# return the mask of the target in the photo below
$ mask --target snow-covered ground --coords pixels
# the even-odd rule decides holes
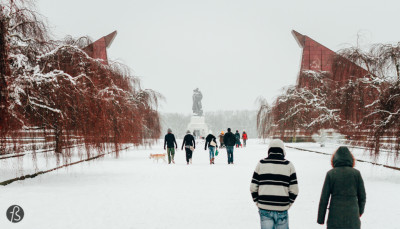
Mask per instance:
[[[355,158],[365,161],[396,167],[400,167],[400,157],[396,157],[395,153],[391,151],[382,149],[380,152],[380,156],[376,158],[371,156],[371,151],[364,149],[364,148],[348,146],[350,150],[353,154]],[[329,143],[325,143],[325,147],[321,147],[319,143],[292,143],[287,145],[298,148],[307,149],[313,151],[321,152],[331,154],[333,154],[340,144],[331,142]]]
[[[235,165],[227,165],[226,151],[222,149],[214,165],[209,165],[208,152],[204,150],[202,143],[193,154],[193,165],[186,165],[184,151],[179,150],[176,154],[176,164],[168,165],[161,161],[157,163],[148,158],[150,153],[163,153],[162,145],[158,144],[151,149],[132,149],[122,152],[119,159],[110,156],[90,162],[86,162],[30,179],[16,182],[0,188],[0,212],[4,213],[9,206],[16,204],[21,206],[25,212],[25,217],[20,223],[12,224],[6,219],[5,214],[0,219],[0,228],[108,228],[220,228],[259,228],[259,218],[257,210],[250,196],[249,187],[252,174],[258,160],[266,156],[267,145],[258,140],[249,140],[247,148],[235,149],[234,156]],[[367,194],[366,212],[362,217],[362,228],[367,229],[383,228],[400,229],[398,221],[400,197],[398,193],[400,189],[400,172],[395,170],[360,162],[355,164],[364,178]],[[327,228],[316,224],[316,220],[319,197],[326,172],[330,169],[330,156],[291,149],[287,149],[287,159],[294,163],[298,175],[300,194],[289,213],[290,228],[297,229]],[[53,166],[51,160],[46,163],[39,155],[38,164],[44,168]],[[0,182],[11,175],[3,176],[7,169],[3,167]],[[304,147],[315,147],[304,143]],[[7,163],[2,162],[0,167]]]

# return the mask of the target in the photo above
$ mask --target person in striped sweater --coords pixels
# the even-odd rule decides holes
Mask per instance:
[[[283,142],[278,139],[273,139],[270,143],[268,151],[268,157],[261,160],[257,165],[253,175],[250,187],[251,194],[255,203],[259,210],[261,225],[261,229],[289,229],[288,218],[288,210],[294,202],[299,192],[295,168],[291,162],[285,159],[285,151]]]

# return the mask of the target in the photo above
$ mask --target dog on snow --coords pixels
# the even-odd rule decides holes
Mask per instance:
[[[166,157],[165,159],[166,154],[165,153],[163,154],[150,154],[149,158],[154,160],[153,161],[153,162],[157,160],[157,164],[158,162],[158,160],[161,159],[166,163]]]

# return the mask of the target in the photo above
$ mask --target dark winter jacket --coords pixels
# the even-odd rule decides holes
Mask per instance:
[[[359,171],[353,168],[354,164],[354,159],[347,147],[340,147],[332,158],[332,165],[334,168],[327,173],[321,195],[318,212],[318,217],[317,222],[322,225],[324,222],[328,204],[330,199],[329,212],[327,222],[327,229],[333,229],[345,228],[348,229],[359,229],[361,224],[359,216],[363,214],[366,201],[366,194],[362,177]]]
[[[183,147],[186,146],[193,146],[194,149],[195,147],[195,141],[194,137],[190,134],[186,134],[188,135],[184,135],[186,136],[184,137],[181,149],[183,150]]]
[[[209,148],[210,147],[210,143],[212,140],[215,144],[217,143],[216,138],[214,135],[210,134],[206,137],[205,146],[204,150],[205,149],[206,151],[208,145]],[[217,145],[216,146],[217,148]]]
[[[224,136],[224,144],[227,146],[235,146],[236,140],[235,135],[231,132],[227,132]]]
[[[165,134],[164,144],[164,148],[165,148],[167,144],[167,148],[174,148],[175,145],[177,149],[177,146],[178,148],[174,134],[170,133],[169,132],[166,136]]]
[[[236,140],[236,144],[241,144],[240,139],[240,133],[236,132],[235,135]]]

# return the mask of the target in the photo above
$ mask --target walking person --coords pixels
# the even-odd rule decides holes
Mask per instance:
[[[259,209],[260,220],[261,224],[261,229],[289,229],[288,216],[288,210],[294,202],[299,192],[296,173],[294,166],[291,162],[285,159],[285,151],[283,142],[279,139],[275,139],[270,142],[268,152],[268,157],[261,160],[257,165],[253,175],[250,187],[251,194],[256,205]]]
[[[223,148],[225,146],[224,141],[224,133],[222,130],[221,133],[219,136],[220,144],[220,148]]]
[[[239,147],[241,144],[240,138],[240,134],[238,130],[237,129],[235,134],[236,144],[236,148],[240,148]]]
[[[339,228],[354,229],[360,229],[361,225],[360,218],[364,212],[366,200],[366,193],[362,177],[360,173],[357,169],[354,169],[355,161],[353,156],[347,147],[341,145],[337,150],[332,157],[331,162],[333,168],[327,172],[320,199],[318,213],[317,223],[323,225],[324,223],[328,204],[330,199],[328,218],[327,221],[327,229],[335,229]]]
[[[235,135],[231,132],[231,128],[228,128],[227,131],[228,131],[224,136],[223,140],[227,150],[228,160],[228,164],[233,164],[233,154],[234,148],[236,141]]]
[[[214,164],[214,157],[215,149],[218,148],[216,138],[213,134],[212,136],[212,131],[209,131],[209,133],[207,137],[206,136],[205,146],[204,150],[206,150],[208,145],[209,150],[210,162],[210,164]]]
[[[246,142],[248,138],[246,131],[243,131],[242,136],[243,142],[243,146],[246,147]]]
[[[166,146],[167,146],[168,162],[168,164],[171,164],[171,160],[172,158],[172,163],[176,164],[175,163],[174,158],[175,152],[175,148],[177,149],[178,147],[174,134],[172,134],[172,130],[169,128],[168,127],[168,132],[165,136],[164,141],[164,150],[166,150]]]
[[[183,141],[181,149],[183,150],[184,145],[185,147],[186,155],[186,159],[188,166],[190,162],[191,165],[192,163],[192,155],[195,148],[195,140],[193,136],[190,131],[189,129],[187,132],[187,133],[184,138]]]

